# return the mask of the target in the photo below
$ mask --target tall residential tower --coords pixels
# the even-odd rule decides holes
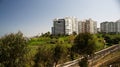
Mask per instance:
[[[104,33],[120,33],[120,20],[119,20],[115,22],[109,22],[105,21],[107,22],[103,22],[100,24],[101,32]]]
[[[62,19],[54,19],[53,21],[52,34],[56,35],[60,34],[65,35],[69,35],[73,33],[74,32],[78,33],[78,23],[77,18],[73,17],[66,17]]]
[[[54,19],[53,21],[52,34],[55,35],[61,34],[66,35],[66,34],[69,35],[73,33],[74,32],[78,33],[76,34],[81,33],[89,33],[93,34],[97,33],[97,22],[92,20],[93,19],[89,19],[87,20],[81,21],[74,17],[64,17],[66,18],[58,19]]]
[[[97,22],[92,20],[93,19],[87,19],[89,20],[79,21],[78,25],[78,29],[79,33],[89,33],[93,34],[97,33]]]

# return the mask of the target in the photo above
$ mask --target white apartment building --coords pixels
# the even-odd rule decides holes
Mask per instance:
[[[120,33],[120,20],[119,20],[115,22],[109,22],[105,21],[107,22],[102,22],[100,25],[101,32],[106,33]]]
[[[116,33],[120,33],[120,20],[119,20],[117,21],[116,22]]]
[[[78,33],[76,34],[81,33],[86,33],[87,32],[92,34],[97,33],[97,22],[92,20],[93,19],[89,19],[87,20],[81,21],[74,17],[66,17],[62,19],[54,19],[53,21],[52,34],[56,35],[61,34],[65,35],[65,34],[69,35],[73,33],[74,32]]]
[[[69,35],[73,33],[74,32],[78,33],[78,23],[77,18],[73,17],[66,17],[62,19],[54,19],[53,21],[52,34],[56,35],[61,34],[65,35],[65,34]]]
[[[92,34],[97,33],[97,22],[92,20],[93,19],[88,19],[90,20],[86,20],[86,32],[91,33]]]
[[[85,27],[82,27],[86,25],[83,25],[83,21],[78,21],[78,32],[81,33],[83,32],[83,28]]]
[[[78,25],[78,29],[79,33],[87,33],[85,32],[93,34],[97,33],[97,22],[92,20],[93,19],[87,19],[89,20],[79,21]]]
[[[100,24],[100,28],[101,32],[106,33],[108,33],[108,26],[109,22],[104,22]]]
[[[64,18],[65,20],[65,33],[69,35],[73,33],[74,32],[76,32],[78,35],[78,22],[77,18],[73,17],[66,17]]]
[[[108,32],[113,33],[117,32],[116,31],[115,26],[116,28],[116,24],[113,22],[109,22],[108,27]]]

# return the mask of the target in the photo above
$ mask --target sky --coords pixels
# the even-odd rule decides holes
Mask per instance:
[[[0,0],[0,37],[5,35],[6,34],[13,33],[17,33],[15,32],[21,31],[24,35],[25,36],[29,37],[41,34],[42,33],[46,33],[44,32],[50,31],[51,33],[51,28],[53,25],[53,19],[56,18],[63,18],[69,16],[73,16],[81,20],[92,18],[94,20],[98,22],[98,26],[99,28],[99,23],[106,21],[116,21],[120,19],[120,0],[119,1],[117,0]]]

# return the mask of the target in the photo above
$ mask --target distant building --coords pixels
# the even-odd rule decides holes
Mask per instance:
[[[97,28],[97,32],[100,32],[100,28]]]
[[[60,34],[65,35],[65,34],[69,35],[73,33],[74,32],[78,33],[78,25],[77,27],[78,23],[77,18],[73,17],[66,17],[62,19],[54,19],[53,21],[52,34],[56,35]]]
[[[78,22],[77,18],[73,17],[67,17],[63,18],[65,19],[65,34],[68,34],[69,35],[73,33],[74,32],[76,32],[78,35]]]
[[[57,34],[65,34],[65,19],[54,19],[53,22],[54,22],[53,25],[55,27],[52,27],[52,34],[56,35]]]
[[[112,22],[109,22],[108,27],[108,32],[111,33],[115,33],[116,31],[115,26],[116,28],[116,23]]]
[[[84,27],[82,27],[86,25],[83,24],[83,21],[78,21],[78,32],[81,33],[83,32]]]
[[[51,27],[52,33],[54,36],[55,32],[54,27]]]
[[[100,28],[102,33],[120,33],[120,20],[119,20],[115,22],[109,22],[105,21],[107,22],[103,22],[100,24]]]
[[[87,33],[85,32],[93,34],[97,33],[97,22],[92,20],[93,19],[89,19],[87,20],[81,21],[74,17],[64,17],[66,18],[58,19],[54,19],[53,21],[52,34],[56,35],[60,34],[67,35],[65,34],[69,35],[73,33],[74,32],[78,33],[76,34],[81,33]]]
[[[93,19],[87,19],[89,20],[79,21],[78,26],[79,31],[78,29],[79,33],[87,33],[85,32],[93,34],[97,33],[97,22],[92,20]]]
[[[100,29],[102,33],[108,33],[108,22],[102,22],[100,25]]]
[[[116,22],[115,26],[116,24],[116,28],[114,29],[116,29],[116,33],[120,33],[120,20],[116,21]]]
[[[115,31],[115,26],[113,22],[104,22],[100,24],[101,32],[106,33],[114,33]]]
[[[94,34],[97,33],[97,22],[92,20],[93,19],[88,19],[90,20],[86,20],[86,32]]]

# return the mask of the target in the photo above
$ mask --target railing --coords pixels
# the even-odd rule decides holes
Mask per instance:
[[[92,66],[96,64],[98,59],[105,57],[105,56],[114,52],[120,50],[120,45],[114,45],[112,46],[107,48],[100,51],[96,52],[95,53],[92,57],[91,55],[91,59],[89,61],[90,65]]]
[[[61,64],[57,65],[57,67],[69,67],[78,63],[83,57],[80,58],[72,61],[71,61]]]
[[[114,45],[112,46],[107,48],[94,53],[94,55],[88,58],[90,59],[88,60],[91,66],[92,65],[96,62],[96,60],[105,56],[118,50],[120,50],[120,45]],[[71,61],[61,64],[57,65],[57,67],[70,67],[76,64],[78,64],[79,61],[83,58],[85,57],[81,57],[81,58]],[[94,61],[94,62],[93,63],[93,61]]]

